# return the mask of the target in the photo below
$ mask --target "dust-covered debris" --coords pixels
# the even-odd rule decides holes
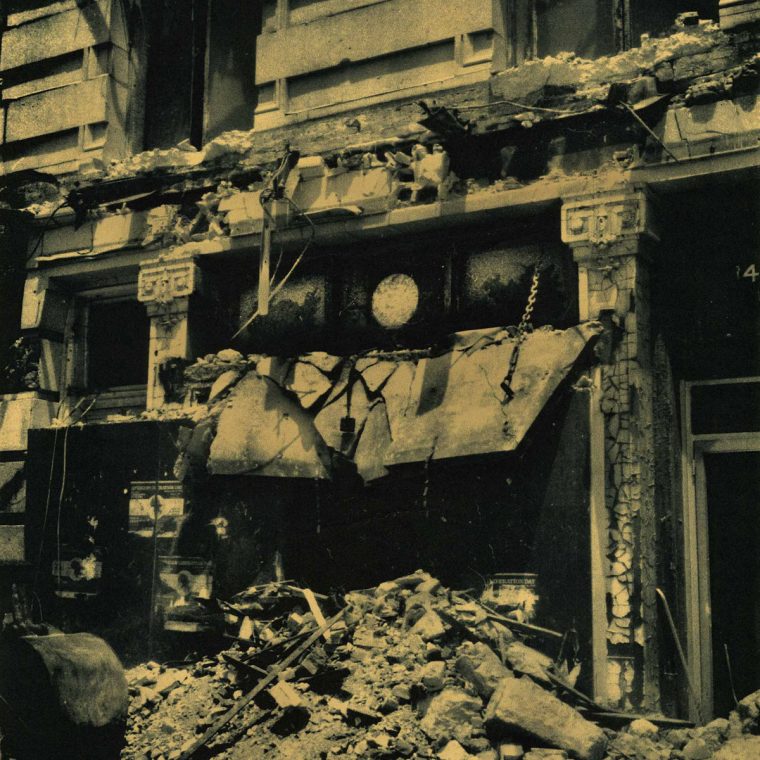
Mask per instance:
[[[562,686],[567,664],[540,650],[554,643],[551,636],[537,635],[527,640],[517,624],[466,596],[446,589],[427,573],[421,571],[343,596],[315,594],[287,580],[251,587],[228,601],[216,600],[232,645],[228,650],[171,666],[150,662],[128,671],[131,700],[125,759],[176,760],[199,756],[240,760],[251,758],[292,758],[321,760],[336,757],[385,758],[439,758],[443,760],[553,760],[563,758],[622,760],[726,760],[755,757],[760,693],[746,697],[731,716],[697,728],[656,717],[615,715],[617,733],[604,724],[600,706]],[[342,610],[341,619],[325,630],[325,617]],[[202,756],[190,750],[206,737]],[[255,688],[262,692],[240,709]]]

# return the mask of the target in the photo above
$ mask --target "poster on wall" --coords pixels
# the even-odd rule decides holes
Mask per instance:
[[[77,599],[97,596],[99,592],[103,569],[99,549],[90,547],[85,552],[73,547],[63,546],[60,552],[60,557],[52,561],[52,572],[54,589],[57,596],[68,599]]]
[[[185,505],[181,484],[177,481],[157,481],[133,481],[130,485],[129,518],[129,531],[143,538],[153,538],[155,533],[156,538],[175,538],[178,534],[184,513]]]
[[[208,615],[206,607],[198,601],[211,599],[213,578],[212,562],[204,558],[172,556],[161,556],[158,560],[159,589],[156,598],[156,609],[164,616],[164,629],[185,632],[197,632],[206,628]]]

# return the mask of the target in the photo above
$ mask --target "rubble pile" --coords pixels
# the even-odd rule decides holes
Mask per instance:
[[[341,599],[319,595],[284,581],[251,588],[228,602],[218,601],[234,646],[221,653],[171,667],[152,662],[129,670],[131,701],[126,748],[121,757],[157,760],[186,760],[192,757],[328,760],[333,757],[522,760],[736,760],[760,756],[760,692],[745,699],[731,716],[694,729],[683,722],[605,712],[572,686],[577,672],[526,643],[558,635],[503,615],[467,595],[449,591],[428,574],[420,571],[367,590],[349,592]]]

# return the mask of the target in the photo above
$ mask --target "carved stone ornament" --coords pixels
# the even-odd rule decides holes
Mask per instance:
[[[562,208],[561,221],[561,234],[563,242],[570,244],[588,244],[598,247],[605,247],[642,234],[656,239],[651,216],[651,208],[645,192],[632,192],[583,197],[565,203]]]
[[[200,273],[198,268],[192,260],[174,261],[164,261],[156,260],[142,265],[138,276],[138,301],[146,303],[170,304],[173,300],[189,296],[198,288],[200,281]]]

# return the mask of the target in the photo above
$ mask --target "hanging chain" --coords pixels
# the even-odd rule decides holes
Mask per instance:
[[[540,273],[538,263],[534,268],[530,290],[525,309],[518,327],[518,343],[522,343],[526,336],[527,331],[531,326],[532,316],[537,298],[540,278]]]
[[[527,337],[527,334],[532,325],[532,317],[538,293],[540,276],[539,263],[535,264],[529,294],[522,317],[517,329],[517,334],[515,338],[515,346],[512,352],[506,376],[500,386],[505,394],[504,404],[509,401],[515,396],[511,386],[513,378],[515,373],[521,345]]]

